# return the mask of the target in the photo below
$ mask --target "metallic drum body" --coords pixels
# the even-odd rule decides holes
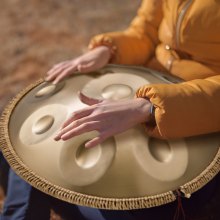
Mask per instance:
[[[177,190],[187,197],[212,179],[219,172],[219,154],[220,138],[219,134],[213,134],[183,139],[168,141],[155,139],[147,136],[142,125],[130,129],[125,132],[108,139],[103,144],[91,149],[84,149],[84,143],[94,136],[97,132],[90,132],[73,138],[67,141],[61,141],[57,142],[53,139],[63,122],[69,117],[71,113],[86,106],[78,99],[78,90],[90,97],[115,100],[132,99],[137,89],[145,84],[164,83],[179,83],[177,79],[152,70],[143,68],[110,65],[94,73],[84,74],[78,73],[54,86],[42,80],[22,91],[8,106],[2,116],[1,122],[2,146],[3,153],[14,170],[23,178],[35,187],[46,193],[71,203],[106,209],[129,209],[146,208],[161,205],[175,200]]]

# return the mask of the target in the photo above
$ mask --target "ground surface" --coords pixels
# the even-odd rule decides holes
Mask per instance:
[[[126,28],[134,14],[141,0],[91,0],[49,0],[45,1],[41,0],[1,0],[0,15],[0,82],[0,113],[7,102],[23,88],[32,82],[43,76],[48,69],[54,64],[61,61],[75,57],[85,51],[89,40],[93,35],[107,31],[120,30]],[[209,219],[216,220],[220,219],[219,210],[220,192],[218,192],[211,202],[192,219],[202,220]],[[0,208],[3,201],[4,196],[0,188]],[[51,219],[56,220],[61,218],[53,214]]]

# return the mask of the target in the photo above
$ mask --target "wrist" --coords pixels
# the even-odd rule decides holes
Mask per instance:
[[[151,102],[150,113],[149,118],[147,122],[149,124],[147,125],[154,126],[156,125],[155,114],[155,107]]]
[[[102,51],[102,55],[104,56],[108,63],[109,63],[112,57],[111,50],[108,46],[102,45],[104,46],[99,46],[98,48]]]
[[[150,125],[154,125],[156,124],[155,119],[155,108],[153,104],[147,99],[143,98],[138,98],[141,103],[141,116],[142,114],[141,121],[142,123],[146,123]]]
[[[87,49],[92,50],[99,47],[106,47],[108,49],[108,53],[110,53],[110,57],[109,58],[108,63],[110,63],[114,60],[115,60],[116,57],[117,47],[114,42],[114,41],[110,36],[102,35],[97,35],[99,36],[95,36],[90,42]]]

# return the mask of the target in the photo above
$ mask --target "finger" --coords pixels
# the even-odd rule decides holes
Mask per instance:
[[[87,117],[85,118],[84,118],[74,121],[66,126],[66,127],[59,131],[59,132],[55,137],[55,138],[53,139],[58,140],[62,137],[61,136],[70,131],[82,125],[83,124],[91,122],[88,120],[92,120],[88,117]]]
[[[95,70],[94,62],[90,62],[86,64],[79,64],[77,67],[78,71],[82,73],[90,72]]]
[[[61,136],[61,139],[65,141],[69,139],[82,134],[88,132],[96,130],[98,130],[99,124],[99,122],[94,121],[90,122],[84,123],[77,127],[65,133]]]
[[[53,72],[52,69],[50,73],[46,78],[46,80],[49,81],[54,80],[56,77],[58,75],[64,70],[69,67],[70,63],[66,63],[62,65],[61,65],[54,69],[53,68]]]
[[[46,74],[49,75],[54,72],[57,68],[59,68],[64,65],[68,63],[70,61],[68,60],[66,61],[64,61],[57,64],[52,67]]]
[[[67,126],[75,120],[85,117],[92,113],[93,109],[94,108],[83,108],[83,109],[73,112],[71,116],[65,121],[61,127],[61,129],[65,128]]]
[[[75,66],[71,66],[69,67],[64,70],[63,71],[63,72],[58,75],[53,82],[53,84],[56,84],[68,75],[76,70],[76,67]]]
[[[85,95],[80,91],[78,94],[79,97],[82,103],[83,102],[84,104],[91,105],[89,106],[97,104],[102,102],[104,100],[92,98]]]
[[[47,72],[47,73],[48,76],[52,75],[56,72],[58,72],[56,71],[68,65],[70,63],[68,62],[62,62],[64,63],[60,63],[56,65]]]
[[[72,60],[66,60],[64,61],[63,61],[54,65],[54,67],[57,67],[63,64],[68,63]]]
[[[91,148],[96,146],[100,144],[105,140],[99,136],[97,137],[96,137],[89,141],[85,143],[85,147],[87,148]]]
[[[96,137],[89,141],[85,143],[85,147],[88,148],[94,147],[98,145],[99,144],[103,143],[105,140],[111,136],[109,132],[107,131],[103,131],[101,132],[99,128],[98,129],[100,132],[99,136]]]

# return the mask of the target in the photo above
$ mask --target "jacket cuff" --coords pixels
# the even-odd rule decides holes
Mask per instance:
[[[203,79],[199,79],[177,84],[154,84],[141,87],[136,94],[137,97],[148,98],[155,107],[155,116],[156,126],[154,127],[146,126],[146,130],[149,135],[165,139],[173,139],[193,136],[205,134],[219,131],[220,127],[220,120],[219,116],[220,102],[219,82],[220,76]]]
[[[161,119],[161,117],[163,114],[163,105],[161,102],[163,101],[155,94],[157,94],[157,90],[156,86],[158,85],[152,85],[150,86],[145,86],[140,88],[136,93],[136,97],[139,98],[145,98],[149,100],[154,107],[154,124],[144,123],[143,124],[145,128],[146,133],[150,136],[157,137],[157,138],[166,139],[166,137],[163,131],[161,131],[160,123]]]
[[[97,47],[101,46],[105,46],[109,48],[110,50],[110,58],[109,63],[114,63],[116,59],[117,49],[117,47],[113,40],[113,38],[109,36],[102,34],[100,35],[98,35],[92,38],[88,46],[88,49],[91,50]]]

